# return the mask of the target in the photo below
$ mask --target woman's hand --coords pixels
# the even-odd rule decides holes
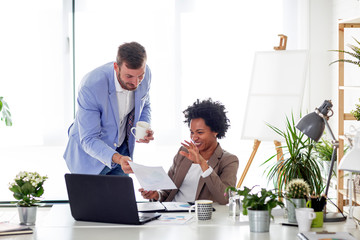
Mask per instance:
[[[203,172],[207,170],[209,167],[205,159],[200,155],[199,150],[194,143],[190,142],[189,142],[185,140],[185,143],[181,143],[188,151],[189,152],[181,151],[180,150],[180,154],[183,156],[184,156],[196,164],[200,164],[201,167]]]
[[[150,199],[159,200],[159,193],[156,191],[146,191],[142,188],[138,190],[140,191],[138,192],[141,192],[141,196],[142,195],[144,199]]]

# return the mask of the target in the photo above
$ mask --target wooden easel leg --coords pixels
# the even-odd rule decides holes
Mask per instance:
[[[278,141],[274,140],[275,149],[277,153],[277,161],[285,159],[283,157],[283,152],[281,147],[281,143]],[[282,199],[280,196],[279,200],[282,201]],[[278,185],[278,189],[280,189],[280,185]],[[279,173],[281,170],[282,169],[279,169]]]
[[[260,141],[256,139],[255,138],[254,143],[253,150],[249,159],[242,174],[240,179],[236,187],[236,188],[240,188],[240,187],[242,184],[247,173],[252,162],[254,158],[258,148],[261,142],[262,141]]]

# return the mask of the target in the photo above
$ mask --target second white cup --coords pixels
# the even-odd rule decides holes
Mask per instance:
[[[298,208],[296,209],[295,210],[297,223],[298,223],[299,232],[309,232],[313,219],[315,219],[316,215],[313,208]]]
[[[134,136],[137,141],[144,138],[147,134],[146,132],[149,128],[150,130],[150,124],[144,121],[139,121],[136,123],[136,127],[132,127],[130,131]]]

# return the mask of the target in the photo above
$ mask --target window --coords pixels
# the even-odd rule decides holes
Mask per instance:
[[[14,3],[8,1],[0,3],[1,21],[6,23],[2,39],[1,50],[0,95],[5,97],[10,106],[13,117],[14,127],[5,127],[1,122],[0,129],[0,200],[12,199],[11,192],[7,190],[7,185],[20,170],[36,171],[49,176],[45,189],[44,199],[67,199],[63,175],[68,171],[62,156],[67,140],[67,129],[72,122],[74,109],[73,96],[83,76],[92,69],[107,62],[115,60],[117,48],[123,42],[136,41],[144,45],[148,53],[148,64],[151,68],[153,77],[151,89],[152,115],[152,127],[155,132],[155,141],[149,144],[137,144],[134,158],[137,162],[148,165],[161,165],[167,171],[182,140],[189,138],[189,130],[183,122],[183,110],[197,99],[211,98],[221,101],[227,108],[231,122],[231,127],[225,139],[220,141],[224,149],[237,155],[240,159],[239,174],[244,167],[251,151],[251,144],[240,141],[240,135],[253,59],[254,51],[271,50],[278,44],[277,34],[282,33],[282,1],[268,1],[264,0],[250,1],[226,0],[222,1],[190,0],[185,1],[157,0],[153,1],[143,0],[128,1],[122,0],[105,0],[101,1],[75,0],[74,31],[74,43],[72,36],[72,28],[71,1],[55,0],[50,2],[43,0],[28,1],[22,0]],[[75,83],[72,77],[72,66],[74,66]],[[72,65],[72,50],[76,59]]]

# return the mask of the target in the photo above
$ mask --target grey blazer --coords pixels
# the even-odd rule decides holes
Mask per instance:
[[[221,147],[219,143],[215,151],[208,161],[208,165],[213,168],[213,172],[208,177],[204,178],[200,177],[195,198],[196,200],[203,199],[212,200],[220,204],[228,204],[228,198],[224,196],[225,189],[229,186],[235,186],[237,178],[236,178],[239,162],[236,156],[225,151]],[[192,161],[179,154],[180,150],[185,151],[187,150],[182,146],[174,158],[173,163],[168,172],[168,174],[178,188],[180,187],[192,163]],[[174,189],[172,190],[167,190],[161,191],[161,197],[160,201],[172,201],[179,189]]]

